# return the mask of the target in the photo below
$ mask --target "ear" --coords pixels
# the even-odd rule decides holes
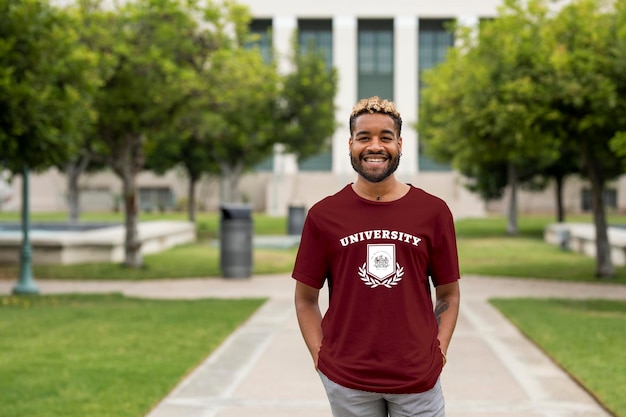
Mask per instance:
[[[398,139],[398,144],[400,152],[402,151],[402,140],[403,142],[401,135]]]

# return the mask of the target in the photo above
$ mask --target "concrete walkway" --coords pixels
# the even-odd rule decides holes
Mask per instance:
[[[86,282],[38,281],[41,294],[76,292],[121,292],[130,296],[180,299],[206,297],[240,298],[245,297],[270,297],[268,301],[242,326],[149,413],[148,417],[330,417],[326,397],[298,329],[292,302],[293,280],[287,275],[257,276],[247,280],[199,279],[140,282]],[[466,276],[461,280],[462,302],[458,325],[448,356],[449,361],[442,376],[448,417],[593,417],[610,416],[594,399],[529,341],[486,301],[491,297],[542,297],[626,299],[626,286],[603,284],[585,284]],[[15,283],[0,280],[0,294],[8,294]]]

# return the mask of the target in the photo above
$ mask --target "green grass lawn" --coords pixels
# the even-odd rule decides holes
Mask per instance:
[[[490,301],[500,310],[524,333],[565,369],[618,417],[626,417],[626,357],[623,350],[626,345],[626,301],[592,300],[578,300],[496,299]]]
[[[221,277],[219,254],[219,249],[202,242],[181,245],[160,253],[145,255],[144,260],[144,266],[139,269],[128,268],[116,263],[93,263],[62,265],[33,265],[33,275],[36,280],[41,279],[103,280],[139,280],[177,278],[208,277]],[[255,249],[253,253],[253,274],[269,274],[279,272],[283,273],[291,271],[297,248],[289,249]],[[19,264],[0,265],[0,279],[16,280],[19,275]]]
[[[543,229],[554,220],[549,216],[525,216],[519,218],[519,235],[514,237],[506,235],[506,220],[501,217],[494,216],[484,218],[459,220],[456,224],[461,273],[508,277],[536,278],[595,282],[595,259],[583,255],[562,250],[543,241]],[[218,234],[219,224],[219,213],[202,213],[197,214],[198,242],[184,245],[156,254],[146,255],[144,268],[136,270],[109,263],[95,263],[79,265],[34,265],[34,275],[36,279],[60,278],[93,280],[98,279],[124,279],[135,280],[186,277],[220,277],[219,250],[212,243]],[[253,274],[287,273],[291,271],[297,249],[254,249]],[[253,217],[255,235],[280,235],[286,233],[287,221],[285,217],[274,217],[254,212]],[[121,222],[121,213],[87,213],[82,216],[83,221]],[[185,220],[185,213],[141,213],[141,221],[161,219]],[[33,213],[33,221],[65,221],[65,213]],[[0,279],[16,279],[19,271],[17,265],[0,265]],[[616,277],[608,282],[626,283],[626,267],[616,267]],[[19,221],[19,213],[0,213],[0,221]],[[609,223],[626,225],[626,216],[609,216]],[[591,216],[572,216],[569,220],[573,222],[591,222]]]
[[[490,217],[478,219],[460,219],[456,224],[459,261],[462,274],[473,274],[506,277],[533,278],[559,280],[597,282],[595,275],[595,259],[581,254],[562,250],[556,246],[543,241],[544,228],[555,220],[548,216],[527,216],[519,218],[519,234],[515,236],[506,235],[506,220],[501,217]],[[617,265],[615,278],[602,282],[626,283],[626,267]],[[626,216],[615,216],[609,216],[609,224],[626,224]],[[571,216],[568,220],[572,222],[592,222],[591,216]]]
[[[100,417],[142,417],[253,312],[262,304],[263,300],[217,300],[213,299],[173,301],[128,298],[115,294],[102,295],[75,295],[28,297],[0,297],[0,396],[1,400],[0,417],[58,417],[77,416]]]
[[[468,238],[458,237],[459,261],[462,274],[472,274],[507,277],[533,278],[557,280],[598,282],[595,276],[596,267],[595,259],[577,253],[566,251],[535,238],[523,237],[500,237]],[[616,267],[616,277],[601,282],[626,283],[626,267]]]
[[[196,223],[199,238],[197,242],[181,245],[159,253],[144,255],[144,267],[140,269],[127,268],[120,264],[108,263],[95,263],[60,265],[33,265],[33,274],[36,279],[116,280],[137,280],[200,277],[221,277],[219,248],[213,243],[218,236],[219,226],[219,213],[198,213]],[[253,255],[253,274],[285,273],[291,271],[297,248],[281,249],[255,248]],[[287,230],[287,220],[283,217],[273,217],[257,213],[253,215],[254,234],[259,235],[284,235]],[[101,222],[122,223],[121,213],[85,213],[81,218],[83,222]],[[146,221],[164,219],[186,221],[185,213],[141,213],[141,220]],[[33,221],[61,222],[66,220],[66,213],[35,213],[31,216]],[[5,265],[0,264],[0,279],[16,280],[19,275],[19,264]],[[0,213],[0,221],[19,221],[19,213]]]

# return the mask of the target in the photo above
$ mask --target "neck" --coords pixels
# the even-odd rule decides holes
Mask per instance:
[[[373,183],[359,178],[352,186],[353,189],[357,195],[368,200],[375,201],[393,201],[403,196],[408,189],[407,185],[399,182],[393,178],[389,178],[389,181],[385,181],[378,183]]]

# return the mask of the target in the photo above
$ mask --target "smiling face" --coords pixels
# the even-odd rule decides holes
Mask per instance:
[[[398,167],[402,145],[402,139],[398,133],[393,119],[388,115],[381,113],[365,113],[358,116],[355,121],[353,134],[349,141],[350,156],[352,165],[356,172],[365,180],[375,183],[380,182],[391,176]]]

